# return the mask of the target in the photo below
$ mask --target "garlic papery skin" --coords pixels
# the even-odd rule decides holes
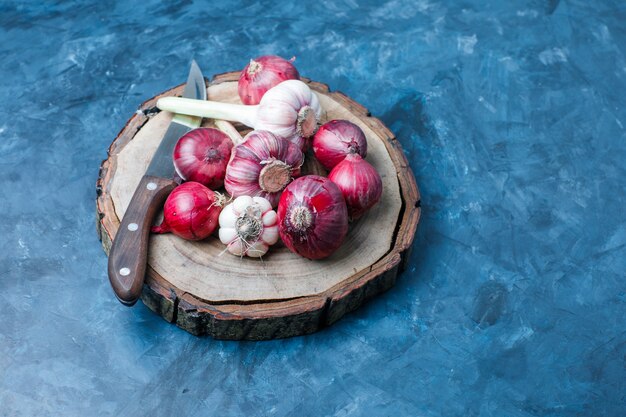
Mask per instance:
[[[259,196],[267,199],[273,208],[277,206],[282,191],[292,180],[300,175],[300,169],[304,161],[304,155],[298,146],[283,138],[266,131],[252,131],[245,137],[243,142],[234,148],[231,155],[231,159],[226,168],[224,183],[226,189],[232,197],[247,196]]]
[[[298,80],[286,80],[266,92],[261,101],[257,114],[255,129],[266,130],[283,137],[299,145],[302,150],[306,149],[307,140],[315,135],[319,125],[321,114],[321,106],[315,93],[304,83]]]
[[[275,244],[278,240],[279,235],[278,226],[278,218],[270,203],[267,199],[261,197],[239,196],[222,210],[219,217],[219,237],[221,242],[226,245],[229,253],[238,256],[246,256],[256,258],[261,257],[266,254],[270,246]]]
[[[308,141],[317,131],[321,115],[321,107],[317,95],[303,82],[299,80],[286,80],[267,91],[261,100],[260,104],[254,106],[198,100],[178,97],[162,97],[157,102],[157,107],[162,110],[169,111],[174,113],[240,122],[257,130],[266,130],[283,137],[297,144],[303,151],[306,147]]]

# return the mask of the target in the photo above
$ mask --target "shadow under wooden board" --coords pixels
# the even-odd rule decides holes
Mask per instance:
[[[383,194],[379,203],[364,216],[350,224],[350,230],[341,248],[329,258],[318,261],[307,260],[294,254],[281,244],[274,246],[262,260],[236,257],[224,251],[224,246],[213,236],[200,242],[185,241],[173,235],[151,235],[146,278],[141,298],[145,305],[171,322],[195,335],[210,335],[216,338],[260,340],[309,334],[333,323],[371,298],[393,286],[407,259],[420,217],[420,195],[413,175],[399,143],[381,121],[369,115],[368,110],[340,92],[331,92],[325,84],[303,79],[318,95],[323,110],[322,123],[334,119],[347,119],[360,126],[366,135],[368,146],[367,160],[380,172],[383,182]],[[104,250],[108,253],[118,227],[134,191],[149,163],[171,119],[171,114],[157,111],[155,104],[158,97],[182,95],[182,84],[145,102],[137,113],[130,119],[109,148],[107,159],[103,161],[97,183],[97,228]],[[215,76],[208,86],[208,100],[240,103],[237,91],[238,71]],[[309,153],[304,171],[326,174]],[[240,125],[235,125],[244,135],[249,129]],[[212,126],[212,121],[206,118],[202,126]]]

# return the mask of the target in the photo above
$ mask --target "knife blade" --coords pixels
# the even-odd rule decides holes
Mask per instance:
[[[126,306],[133,306],[141,295],[145,276],[150,228],[158,211],[176,184],[173,179],[174,169],[172,157],[173,150],[179,138],[190,130],[200,126],[201,118],[175,114],[173,118],[131,200],[115,236],[109,253],[108,272],[110,283],[119,301]],[[204,78],[195,60],[191,64],[187,81],[184,88],[183,97],[202,100],[206,100],[206,87]]]

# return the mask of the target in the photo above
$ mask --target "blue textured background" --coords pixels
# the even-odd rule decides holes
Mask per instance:
[[[92,1],[0,2],[0,416],[193,416],[200,415],[325,416],[626,416],[626,200],[626,3],[622,1],[553,0],[479,1],[300,1],[289,7],[274,1],[242,2],[141,1],[135,2]],[[94,228],[94,184],[109,143],[142,101],[184,80],[190,59],[196,57],[206,75],[242,68],[250,57],[267,53],[296,57],[301,74],[326,83],[360,101],[391,128],[402,142],[423,194],[423,215],[409,268],[390,291],[325,331],[306,337],[258,343],[197,339],[156,316],[141,304],[130,310],[117,303],[106,279],[106,261]]]

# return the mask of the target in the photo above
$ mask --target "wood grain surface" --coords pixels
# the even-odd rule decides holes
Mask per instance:
[[[379,172],[383,181],[383,195],[379,204],[364,216],[351,224],[349,233],[342,247],[327,260],[313,261],[296,256],[281,245],[272,248],[262,260],[236,257],[224,252],[224,247],[215,236],[199,242],[184,241],[172,235],[151,235],[148,254],[148,265],[141,299],[146,305],[169,321],[196,335],[211,335],[217,338],[261,340],[310,333],[334,322],[372,297],[384,291],[393,285],[407,258],[420,216],[419,193],[412,173],[400,146],[394,136],[378,119],[371,117],[365,108],[340,92],[330,92],[327,85],[304,79],[318,95],[323,109],[322,122],[334,119],[347,119],[364,129],[368,143],[367,159]],[[98,230],[104,249],[108,252],[129,202],[158,144],[153,138],[161,138],[171,119],[170,113],[156,111],[154,106],[159,96],[180,95],[180,86],[145,102],[138,113],[131,118],[109,148],[109,156],[102,164],[97,185]],[[215,76],[208,88],[208,99],[240,104],[237,92],[238,71]],[[325,173],[309,154],[304,170],[309,173]],[[244,135],[250,129],[237,124],[237,129]],[[211,126],[213,121],[205,119],[203,126]]]

